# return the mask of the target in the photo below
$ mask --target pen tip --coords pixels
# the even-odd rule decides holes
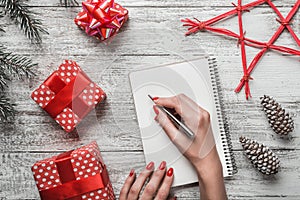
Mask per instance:
[[[153,100],[152,96],[148,94],[148,97],[152,100]]]

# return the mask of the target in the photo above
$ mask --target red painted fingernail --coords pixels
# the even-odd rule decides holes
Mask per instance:
[[[154,105],[153,104],[153,109],[157,116],[159,113],[159,112],[158,108]]]
[[[134,174],[134,169],[131,169],[130,173],[129,174],[129,175],[131,178]]]
[[[164,161],[162,161],[159,167],[160,170],[164,170],[166,166],[166,162]]]
[[[154,166],[154,162],[151,161],[146,167],[147,170],[153,170]]]
[[[169,168],[169,170],[167,172],[167,176],[171,177],[173,174],[173,168]]]
[[[153,97],[152,100],[155,101],[159,99],[159,97]]]

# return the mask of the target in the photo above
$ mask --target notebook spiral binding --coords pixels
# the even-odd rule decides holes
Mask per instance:
[[[209,65],[211,78],[213,89],[213,95],[215,102],[217,112],[217,116],[220,128],[221,138],[222,143],[227,167],[228,174],[231,175],[237,173],[237,168],[236,163],[234,158],[234,154],[232,150],[232,143],[230,137],[229,129],[229,125],[225,113],[224,114],[223,94],[220,87],[220,80],[218,71],[216,58],[210,58],[208,59]]]

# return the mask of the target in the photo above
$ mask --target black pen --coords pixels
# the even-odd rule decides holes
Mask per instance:
[[[158,105],[156,105],[159,109],[165,113],[178,129],[185,133],[189,138],[193,139],[194,137],[194,133],[182,122],[178,118],[174,116],[173,111],[172,113],[171,109]],[[156,104],[151,95],[148,94],[149,98]]]

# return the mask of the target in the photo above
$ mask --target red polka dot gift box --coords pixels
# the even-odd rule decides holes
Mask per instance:
[[[113,200],[115,197],[106,167],[101,156],[100,151],[96,142],[90,144],[82,147],[59,155],[36,162],[32,167],[34,178],[42,200],[61,200],[65,199],[72,200]]]
[[[105,92],[98,86],[93,82],[88,77],[77,64],[76,62],[69,60],[65,60],[59,67],[56,71],[55,71],[33,92],[31,96],[34,101],[43,109],[67,132],[71,132],[79,123],[95,106],[106,98]]]

